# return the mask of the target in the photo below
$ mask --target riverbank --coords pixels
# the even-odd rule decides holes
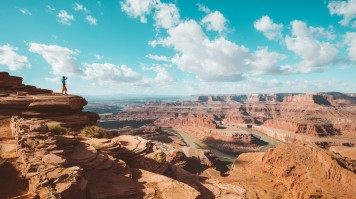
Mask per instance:
[[[187,146],[199,149],[207,149],[214,153],[221,161],[226,161],[231,163],[235,161],[238,156],[243,153],[254,152],[264,152],[271,148],[274,148],[279,145],[284,144],[284,143],[278,140],[268,136],[263,133],[253,129],[245,128],[238,126],[226,126],[230,129],[229,130],[233,129],[239,132],[241,132],[245,134],[251,134],[255,137],[262,141],[267,143],[267,145],[261,146],[258,150],[254,151],[251,151],[235,153],[229,154],[221,151],[211,146],[210,146],[197,138],[184,131],[180,129],[174,128],[161,128],[165,131],[174,133],[177,137],[181,139]]]

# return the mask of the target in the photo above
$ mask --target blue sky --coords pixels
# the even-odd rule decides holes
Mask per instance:
[[[329,91],[356,92],[356,0],[337,1],[309,0],[288,1],[272,0],[218,0],[209,0],[201,1],[185,0],[165,1],[161,0],[77,1],[3,0],[1,4],[0,21],[0,71],[8,71],[13,75],[24,76],[25,83],[57,91],[61,91],[60,78],[63,74],[69,77],[68,88],[70,93],[99,95],[118,94],[173,95],[285,92],[312,92]]]

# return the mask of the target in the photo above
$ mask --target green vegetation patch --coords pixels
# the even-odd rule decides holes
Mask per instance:
[[[54,122],[49,122],[51,123],[47,123],[48,130],[53,133],[57,135],[62,135],[67,134],[70,130],[67,128],[61,126],[60,123]]]
[[[88,126],[83,128],[80,133],[81,136],[91,138],[108,138],[109,136],[109,135],[106,129],[94,125],[92,126]]]
[[[159,153],[157,153],[156,155],[155,153],[155,158],[154,158],[156,162],[161,163],[165,162],[164,161],[164,157],[165,158],[163,154]]]

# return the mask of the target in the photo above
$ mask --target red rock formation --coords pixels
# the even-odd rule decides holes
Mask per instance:
[[[278,93],[276,94],[249,94],[229,95],[222,95],[218,96],[214,95],[207,95],[197,96],[195,97],[195,101],[197,101],[201,103],[213,104],[226,103],[238,103],[242,104],[257,103],[270,103],[274,104],[282,101],[283,97],[284,96],[289,94],[282,93]]]
[[[1,90],[0,137],[1,148],[0,155],[3,156],[3,138],[11,142],[15,154],[12,158],[17,157],[17,168],[29,182],[29,188],[27,196],[31,198],[159,198],[206,198],[227,197],[236,198],[244,196],[245,190],[237,186],[225,184],[215,180],[203,179],[167,162],[165,153],[149,141],[136,136],[124,135],[108,139],[85,138],[67,135],[57,135],[49,131],[46,123],[56,121],[67,127],[71,127],[74,135],[78,134],[77,128],[87,125],[95,124],[98,117],[95,113],[81,112],[83,106],[87,103],[83,98],[76,96],[61,96],[48,91],[22,85],[22,78],[10,76],[6,73],[1,73],[1,80],[13,83],[5,83]],[[17,89],[22,89],[23,93],[19,93]]]
[[[87,101],[82,97],[71,95],[67,95],[63,96],[59,94],[54,93],[51,90],[41,89],[35,87],[22,84],[22,78],[20,77],[11,76],[5,72],[0,72],[0,107],[2,111],[0,114],[9,116],[16,115],[25,117],[38,118],[44,117],[47,119],[62,120],[58,116],[62,116],[63,120],[72,120],[73,125],[78,127],[87,124],[95,124],[98,118],[97,114],[88,112],[81,112],[84,106],[87,105]],[[63,115],[67,115],[64,118]],[[79,120],[77,124],[75,123]]]
[[[350,187],[356,187],[356,174],[344,168],[328,153],[317,147],[304,144],[298,143],[285,145],[271,150],[264,154],[244,154],[236,160],[234,167],[229,178],[229,182],[238,181],[236,184],[248,189],[247,197],[268,198],[276,198],[280,197],[293,198],[355,198],[356,190]]]
[[[70,198],[153,198],[161,197],[172,198],[178,192],[186,192],[182,194],[187,198],[207,197],[213,197],[221,195],[236,197],[243,196],[244,190],[237,186],[230,185],[236,189],[230,190],[218,181],[203,180],[188,172],[168,163],[163,152],[155,148],[153,143],[139,137],[126,135],[115,137],[111,139],[80,138],[71,136],[55,135],[47,131],[46,125],[37,121],[13,117],[11,124],[13,133],[16,138],[19,157],[18,162],[20,171],[29,181],[29,194],[43,198],[51,197]],[[220,185],[216,188],[212,185]],[[157,185],[158,181],[161,185]]]
[[[349,96],[341,93],[333,92],[335,93],[312,93],[293,95],[289,95],[284,97],[283,99],[283,103],[301,103],[313,105],[313,104],[324,105],[331,105],[335,106],[344,105],[351,105],[356,103],[356,97],[352,96]]]

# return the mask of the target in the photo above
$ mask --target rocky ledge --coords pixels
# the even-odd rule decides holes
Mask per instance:
[[[22,78],[11,76],[7,73],[0,73],[0,142],[1,148],[0,152],[1,162],[5,159],[13,165],[28,182],[29,187],[25,195],[9,195],[5,192],[1,191],[5,196],[21,198],[90,198],[94,199],[111,198],[244,198],[246,191],[239,186],[223,183],[217,180],[192,174],[174,164],[183,159],[178,155],[167,156],[161,149],[150,141],[137,136],[124,135],[108,138],[87,138],[79,135],[79,131],[82,127],[95,124],[99,116],[95,113],[81,111],[87,103],[82,97],[72,95],[64,96],[49,90],[40,89],[22,84]],[[52,121],[71,129],[70,134],[58,134],[49,130],[49,125]]]

